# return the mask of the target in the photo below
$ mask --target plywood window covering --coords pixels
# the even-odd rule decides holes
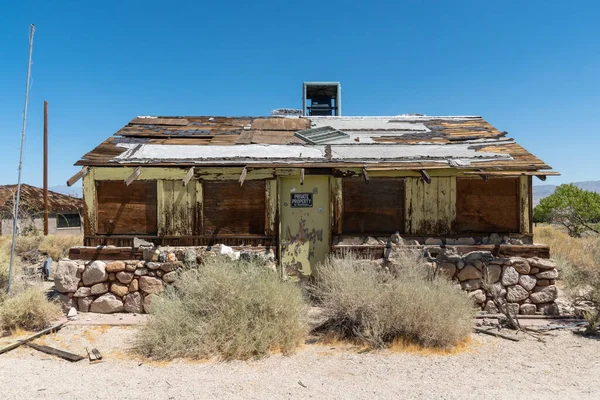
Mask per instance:
[[[393,178],[371,178],[368,184],[361,178],[344,178],[342,182],[343,216],[342,228],[344,234],[365,233],[381,233],[390,234],[398,231],[402,233],[404,229],[405,188],[403,179]]]
[[[457,198],[456,203],[456,226],[458,232],[481,232],[485,233],[512,232],[519,232],[519,178],[502,178],[485,180],[478,178],[457,178],[456,193]]]
[[[265,181],[261,180],[255,181],[245,181],[242,186],[236,181],[204,181],[203,186],[204,200],[204,235],[211,235],[265,235]]]
[[[157,231],[157,188],[156,181],[134,181],[127,187],[123,181],[96,181],[97,197],[97,234],[138,234],[155,235]]]

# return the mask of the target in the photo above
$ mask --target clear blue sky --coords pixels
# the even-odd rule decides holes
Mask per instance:
[[[362,1],[220,1],[21,1],[5,1],[0,16],[0,133],[1,137],[0,184],[16,182],[27,60],[29,23],[36,24],[29,117],[24,165],[24,183],[42,184],[42,133],[43,99],[50,102],[50,185],[61,185],[78,170],[71,164],[137,115],[266,115],[276,107],[300,108],[302,81],[342,81],[345,115],[392,115],[414,112],[436,115],[481,115],[563,174],[546,182],[553,183],[600,179],[600,4],[596,1]]]

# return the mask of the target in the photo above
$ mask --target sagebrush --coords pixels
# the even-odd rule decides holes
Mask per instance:
[[[62,316],[61,308],[58,304],[48,300],[42,288],[38,287],[30,287],[13,295],[0,299],[0,330],[8,331],[18,329],[22,329],[32,331],[43,329],[49,326],[51,322]]]
[[[445,279],[436,277],[419,256],[410,256],[395,262],[391,268],[378,268],[369,260],[361,260],[351,256],[340,258],[331,258],[318,266],[316,279],[310,290],[325,311],[327,322],[323,326],[324,330],[347,339],[358,340],[374,348],[379,348],[388,346],[397,340],[406,340],[427,347],[449,347],[457,344],[468,337],[472,329],[474,310],[473,303],[464,292],[457,290]]]
[[[196,359],[218,357],[226,360],[260,358],[275,350],[291,354],[306,335],[305,315],[306,307],[300,290],[295,284],[282,282],[275,273],[250,262],[236,262],[224,257],[206,258],[203,265],[182,272],[174,287],[169,287],[162,296],[153,302],[152,314],[147,324],[139,329],[135,347],[137,352],[156,359],[171,359],[181,357]]]

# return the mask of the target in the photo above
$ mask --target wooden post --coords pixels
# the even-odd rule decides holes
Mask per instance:
[[[303,185],[304,183],[305,169],[303,168],[301,168],[300,173],[300,185]]]
[[[363,172],[363,176],[366,184],[368,184],[370,180],[367,170],[367,168],[365,167],[363,167],[362,172]]]
[[[89,167],[85,166],[67,181],[67,186],[71,186],[88,173],[88,168]]]
[[[431,178],[427,171],[422,169],[423,170],[419,170],[419,174],[420,173],[422,178],[427,184],[431,184]]]
[[[43,138],[43,191],[44,213],[44,235],[48,235],[49,231],[49,227],[48,192],[48,102],[44,100],[44,110],[43,133],[44,137]]]

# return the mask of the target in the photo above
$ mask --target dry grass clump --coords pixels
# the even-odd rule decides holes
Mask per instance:
[[[600,238],[596,235],[590,235],[579,238],[575,238],[570,236],[564,231],[553,225],[545,224],[534,227],[534,238],[537,243],[549,244],[552,258],[565,261],[572,265],[581,268],[592,268],[596,265],[596,259],[600,257]]]
[[[318,267],[318,276],[310,290],[324,308],[328,321],[324,326],[325,330],[348,339],[357,339],[374,348],[386,347],[398,340],[406,340],[425,347],[447,347],[454,346],[468,338],[472,329],[474,310],[472,302],[464,292],[455,289],[447,280],[433,277],[425,263],[413,257],[404,258],[409,264],[395,263],[395,267],[385,270],[374,267],[372,263],[348,256],[340,259],[332,257]]]
[[[71,247],[81,246],[83,243],[83,239],[82,235],[47,235],[38,247],[39,251],[47,253],[54,261],[68,256],[68,252]]]
[[[301,292],[294,284],[282,282],[273,272],[249,262],[235,262],[223,257],[207,258],[204,264],[195,269],[186,270],[180,276],[175,287],[168,288],[164,294],[153,303],[152,315],[147,324],[140,328],[137,337],[135,348],[138,353],[157,359],[171,359],[181,357],[195,359],[203,359],[217,356],[225,360],[258,358],[268,355],[270,351],[293,352],[307,334],[304,319],[306,308]]]
[[[53,302],[48,301],[42,289],[37,287],[30,287],[13,295],[0,300],[0,330],[10,331],[17,329],[22,329],[30,331],[39,330],[45,328],[62,315],[61,309],[59,305]]]
[[[551,225],[544,225],[533,230],[537,241],[549,244],[552,256],[558,263],[560,270],[560,278],[568,295],[576,309],[583,309],[582,315],[588,322],[586,333],[597,332],[600,327],[600,235],[589,235],[579,238],[570,237],[566,233]]]

